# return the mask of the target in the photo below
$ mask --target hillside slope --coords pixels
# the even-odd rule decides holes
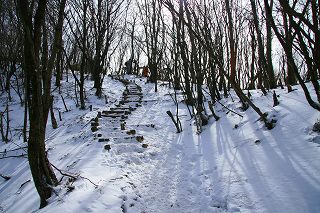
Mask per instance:
[[[139,135],[143,135],[143,140],[140,144],[135,137],[127,139],[111,136],[109,142],[98,142],[97,134],[114,135],[118,127],[101,121],[102,125],[96,134],[91,132],[90,121],[96,117],[98,111],[110,109],[119,101],[125,88],[120,82],[106,78],[103,87],[105,93],[109,95],[107,105],[104,99],[95,99],[91,84],[86,85],[88,99],[86,104],[93,106],[93,111],[76,109],[73,99],[72,83],[63,82],[62,95],[66,97],[67,105],[71,110],[62,114],[63,120],[58,122],[59,128],[54,130],[48,125],[47,138],[46,142],[50,161],[53,165],[67,173],[79,177],[74,181],[61,175],[57,170],[55,171],[61,182],[46,208],[38,210],[39,199],[33,184],[26,158],[8,158],[0,159],[0,173],[12,177],[7,181],[0,177],[0,212],[138,212],[250,212],[254,213],[265,212],[320,212],[320,134],[312,131],[312,126],[320,116],[320,114],[308,105],[299,86],[291,93],[278,89],[280,105],[273,107],[272,92],[265,96],[259,91],[251,91],[252,99],[264,112],[268,112],[270,118],[277,120],[275,128],[268,131],[251,108],[244,112],[240,110],[240,104],[232,92],[234,101],[230,98],[221,101],[224,105],[241,114],[243,117],[230,112],[220,104],[216,104],[216,112],[221,118],[216,122],[212,117],[200,135],[196,134],[196,128],[184,103],[179,103],[179,112],[184,132],[177,134],[174,126],[166,111],[175,112],[175,106],[170,96],[174,92],[165,85],[160,86],[158,93],[154,93],[153,84],[145,84],[145,79],[137,79],[132,76],[126,76],[141,86],[143,97],[142,106],[131,113],[126,121],[126,130],[134,129]],[[24,148],[9,152],[7,151],[26,146],[17,135],[14,142],[0,145],[0,157],[24,154]],[[22,125],[23,110],[16,102],[10,108],[16,112],[11,119],[13,124],[18,127]],[[55,90],[55,108],[64,111],[64,107],[59,94]],[[109,151],[104,149],[105,144],[112,146]],[[147,144],[147,148],[143,148],[142,144]]]

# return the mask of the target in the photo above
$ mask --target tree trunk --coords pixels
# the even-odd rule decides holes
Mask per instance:
[[[42,87],[42,72],[39,65],[40,63],[39,57],[42,32],[45,20],[46,0],[39,0],[34,18],[32,16],[32,8],[29,7],[29,1],[18,0],[17,2],[19,15],[21,16],[22,25],[24,30],[24,49],[25,71],[26,80],[25,80],[29,114],[30,127],[28,145],[28,156],[30,168],[34,183],[40,197],[40,208],[46,206],[47,200],[51,195],[52,191],[52,186],[58,185],[58,182],[48,160],[45,149],[45,124],[46,119],[44,101],[42,93],[46,89]],[[50,75],[49,79],[51,82],[51,73]]]
[[[267,69],[267,73],[268,75],[270,88],[273,89],[277,87],[277,85],[274,72],[272,60],[272,30],[270,20],[272,18],[272,14],[269,13],[269,9],[268,11],[265,7],[266,15],[266,35],[267,39],[266,44],[266,55]],[[273,0],[271,0],[270,4],[271,10],[273,6]]]
[[[187,46],[185,42],[185,36],[184,25],[182,24],[183,18],[183,1],[181,0],[179,2],[179,19],[177,27],[177,40],[180,51],[180,55],[182,60],[184,73],[184,87],[186,95],[186,103],[192,105],[193,103],[192,90],[191,92],[189,73],[189,64],[187,56]]]
[[[229,0],[225,0],[225,4],[228,20],[228,28],[229,36],[230,54],[230,80],[234,82],[236,82],[236,70],[237,56],[235,42],[233,26],[233,21]]]
[[[60,82],[62,78],[62,63],[63,65],[62,60],[62,47],[63,49],[62,44],[59,49],[57,54],[56,67],[56,73],[55,86],[59,87],[61,86],[61,82]]]
[[[288,40],[283,38],[275,24],[275,23],[272,17],[271,21],[271,25],[275,33],[285,52],[287,57],[288,69],[288,71],[293,72],[290,75],[295,74],[294,79],[297,78],[305,94],[305,96],[310,106],[319,111],[320,111],[320,104],[312,100],[311,96],[303,80],[300,75],[297,67],[293,58],[292,49],[292,43],[291,45],[292,40]],[[271,9],[269,5],[267,0],[264,0],[266,6],[270,13],[271,13]],[[292,38],[292,35],[287,35],[288,31],[286,29],[286,37]],[[286,16],[286,13],[282,15]],[[286,20],[284,23],[287,24]],[[285,16],[284,19],[286,19]],[[289,73],[288,76],[289,77]]]
[[[51,120],[52,128],[55,129],[58,127],[56,119],[54,114],[53,105],[53,101],[54,97],[52,95],[51,102],[50,110]]]
[[[260,76],[259,79],[259,83],[262,90],[263,90],[264,87],[270,88],[269,83],[275,84],[274,74],[272,75],[273,79],[272,78],[271,80],[269,75],[267,79],[266,71],[267,73],[267,63],[264,51],[264,47],[260,29],[259,24],[257,11],[256,7],[255,0],[250,0],[251,4],[251,7],[253,12],[253,16],[255,28],[257,36],[258,48],[259,54],[259,58],[258,60]],[[264,90],[263,93],[265,94]]]
[[[252,29],[251,32],[251,57],[250,74],[250,81],[248,90],[249,89],[255,89],[255,74],[254,69],[255,65],[254,67],[255,61],[255,48],[256,50],[255,36],[254,29]]]

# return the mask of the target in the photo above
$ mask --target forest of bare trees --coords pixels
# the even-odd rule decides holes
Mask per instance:
[[[106,94],[102,87],[102,83],[107,74],[118,75],[125,74],[129,69],[124,69],[125,63],[130,67],[129,73],[142,76],[142,67],[148,66],[150,73],[149,81],[154,84],[157,92],[158,81],[166,81],[176,90],[183,90],[185,97],[185,103],[191,107],[190,112],[204,125],[208,118],[205,114],[203,85],[207,86],[211,99],[213,112],[216,102],[228,96],[232,88],[241,102],[242,110],[253,109],[270,130],[274,125],[266,113],[260,110],[250,99],[250,90],[259,89],[264,94],[273,93],[273,88],[286,87],[290,93],[292,86],[299,84],[303,90],[307,101],[316,111],[320,111],[320,89],[318,80],[320,75],[320,25],[319,0],[272,0],[256,1],[224,0],[220,1],[206,0],[69,0],[2,0],[0,4],[0,83],[1,103],[5,106],[0,113],[1,138],[3,142],[10,143],[10,105],[12,92],[16,93],[24,110],[24,127],[20,130],[28,144],[28,157],[33,179],[41,200],[41,207],[45,206],[52,193],[52,187],[59,183],[46,154],[45,135],[48,117],[53,103],[52,91],[60,88],[62,79],[74,78],[75,82],[74,94],[79,108],[83,110],[88,108],[84,83],[92,80],[96,96],[102,99]],[[311,90],[316,92],[316,99],[310,95]],[[52,121],[55,113],[50,113]],[[308,81],[312,87],[307,87]]]

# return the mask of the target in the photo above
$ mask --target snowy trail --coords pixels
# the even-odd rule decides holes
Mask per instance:
[[[148,103],[144,105],[129,119],[128,123],[137,121],[155,124],[156,130],[147,135],[145,140],[149,142],[149,149],[151,150],[153,163],[149,162],[138,166],[133,167],[132,172],[129,176],[130,181],[135,184],[125,203],[127,212],[191,212],[211,212],[214,208],[208,205],[209,200],[205,193],[209,193],[199,189],[201,182],[199,181],[195,171],[197,168],[196,161],[199,156],[195,154],[188,156],[185,149],[194,149],[193,144],[189,146],[182,141],[183,137],[193,137],[190,135],[176,134],[174,125],[168,116],[164,116],[165,112],[164,109],[168,109],[174,110],[174,106],[169,96],[168,99],[152,103]],[[187,110],[183,109],[179,113],[187,115]],[[188,125],[186,121],[185,125]]]
[[[153,89],[154,84],[146,84],[132,75],[131,79],[141,86],[143,93],[142,106],[128,114],[126,128],[123,132],[119,127],[119,119],[114,124],[105,118],[99,118],[99,132],[91,133],[90,121],[97,116],[98,111],[111,111],[123,96],[124,85],[109,78],[105,83],[105,88],[114,88],[108,92],[111,101],[106,105],[103,100],[89,99],[88,103],[93,104],[93,111],[81,111],[75,108],[68,112],[63,113],[63,120],[56,131],[49,128],[47,136],[47,145],[50,161],[59,168],[71,174],[79,174],[87,179],[80,178],[71,184],[65,176],[60,185],[55,188],[56,194],[49,200],[50,205],[38,211],[39,200],[33,184],[26,159],[0,160],[1,168],[13,177],[8,181],[0,181],[0,212],[47,212],[84,213],[88,212],[133,213],[217,213],[234,213],[238,212],[263,213],[313,213],[320,212],[320,134],[311,131],[312,126],[320,115],[307,105],[301,89],[288,93],[282,90],[278,90],[280,105],[272,108],[272,95],[261,96],[260,92],[252,91],[252,99],[264,112],[268,112],[269,116],[277,120],[276,127],[269,131],[257,120],[257,116],[251,108],[244,112],[237,108],[239,104],[228,99],[222,101],[225,105],[242,114],[243,118],[231,113],[220,106],[216,106],[216,112],[221,118],[217,123],[212,117],[200,135],[195,134],[196,129],[184,103],[179,104],[179,113],[184,131],[176,135],[176,128],[165,111],[170,110],[175,115],[175,106],[170,96],[168,86],[159,86],[156,94]],[[137,141],[135,137],[126,140],[127,130],[136,130],[136,134],[144,137],[143,141]],[[97,133],[112,140],[100,142]],[[111,145],[111,150],[105,150],[105,144]],[[68,191],[69,184],[75,187],[73,191]],[[148,148],[143,148],[141,144],[146,144]],[[57,173],[59,180],[61,175]]]
[[[170,119],[163,116],[163,108],[174,110],[173,104],[164,102],[145,106],[131,119],[154,123],[160,127],[145,139],[151,143],[150,149],[159,148],[156,152],[153,164],[144,164],[134,168],[128,179],[135,185],[131,191],[127,191],[126,212],[155,212],[252,212],[256,213],[273,212],[320,212],[318,201],[320,194],[320,175],[319,168],[320,162],[318,145],[313,143],[302,144],[306,139],[304,127],[297,128],[297,123],[307,123],[314,118],[313,111],[305,112],[303,116],[296,116],[294,120],[289,116],[296,105],[306,105],[303,101],[290,98],[287,105],[280,106],[271,111],[278,120],[277,127],[272,131],[265,130],[262,124],[248,122],[254,120],[254,114],[250,108],[242,119],[234,115],[228,115],[218,122],[210,120],[209,127],[205,127],[202,135],[194,135],[195,127],[190,128],[188,120],[184,122],[184,132],[176,135],[175,128]],[[179,113],[188,114],[187,110],[182,107]],[[239,126],[236,130],[234,124]],[[260,143],[255,143],[258,139]]]

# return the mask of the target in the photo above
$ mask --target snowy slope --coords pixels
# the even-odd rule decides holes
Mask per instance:
[[[320,212],[320,134],[311,131],[313,124],[320,117],[320,113],[308,106],[300,87],[288,94],[285,90],[275,90],[280,96],[280,106],[272,107],[272,94],[262,96],[260,91],[251,91],[253,101],[265,112],[277,120],[276,127],[267,131],[252,109],[242,112],[234,94],[235,103],[229,98],[221,102],[244,117],[237,116],[216,103],[217,114],[222,118],[217,122],[212,118],[201,134],[197,136],[195,127],[184,104],[179,103],[179,113],[183,127],[183,132],[177,135],[174,125],[165,112],[170,109],[174,114],[175,106],[169,94],[173,92],[166,86],[159,86],[159,93],[154,93],[153,84],[145,84],[145,79],[135,79],[131,76],[126,76],[142,86],[144,103],[129,115],[126,125],[127,129],[135,129],[138,135],[143,135],[144,139],[141,144],[134,139],[119,139],[106,142],[99,142],[90,129],[90,120],[96,116],[97,112],[114,106],[116,100],[121,98],[124,87],[121,83],[107,78],[104,83],[105,93],[109,95],[109,103],[105,105],[105,100],[93,98],[94,91],[90,89],[93,85],[87,85],[88,105],[93,104],[94,112],[77,110],[70,97],[66,103],[72,110],[63,114],[63,121],[59,122],[59,128],[53,131],[48,124],[47,146],[51,163],[69,174],[78,174],[82,175],[74,182],[69,182],[67,177],[63,178],[60,186],[55,188],[56,194],[51,198],[50,203],[46,208],[38,210],[39,200],[30,175],[28,164],[26,158],[16,158],[0,159],[0,173],[13,177],[7,181],[0,178],[0,212],[147,212],[271,212]],[[106,135],[118,134],[116,127],[102,122],[99,133]],[[0,152],[18,147],[12,144],[0,144]],[[60,99],[56,94],[55,106],[65,110]],[[104,150],[105,144],[111,144],[111,151]],[[17,139],[16,143],[24,145],[21,141]],[[147,144],[148,148],[142,148],[142,144]],[[71,96],[72,88],[66,93]],[[16,111],[22,110],[17,104]],[[63,177],[56,171],[58,178]]]

